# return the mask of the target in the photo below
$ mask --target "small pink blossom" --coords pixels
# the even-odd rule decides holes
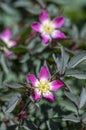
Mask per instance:
[[[8,56],[12,54],[12,53],[8,48],[12,47],[16,45],[16,42],[12,40],[11,41],[12,35],[11,30],[8,28],[7,28],[1,33],[0,34],[0,39],[7,45],[7,49],[6,47],[1,48],[5,51],[6,55],[7,56]]]
[[[35,31],[40,33],[43,40],[43,43],[46,44],[50,41],[51,41],[52,38],[56,39],[57,38],[65,39],[66,37],[66,35],[58,29],[64,24],[64,18],[61,16],[56,17],[51,21],[49,17],[48,12],[46,10],[42,10],[41,14],[39,16],[39,21],[41,22],[33,22],[31,26],[34,31],[35,29]]]
[[[40,70],[38,78],[36,78],[34,74],[29,74],[25,77],[31,82],[32,86],[34,86],[34,100],[38,100],[38,99],[42,98],[42,95],[44,98],[51,99],[49,100],[54,101],[54,96],[52,92],[52,91],[56,91],[65,84],[61,81],[59,80],[54,80],[50,82],[49,80],[50,76],[50,74],[46,66],[41,67],[41,70]]]

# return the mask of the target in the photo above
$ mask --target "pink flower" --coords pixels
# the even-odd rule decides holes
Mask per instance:
[[[41,22],[36,22],[32,23],[31,28],[32,26],[32,29],[40,33],[43,40],[44,45],[45,44],[49,42],[50,40],[51,42],[51,38],[55,38],[54,39],[58,38],[65,39],[66,37],[66,35],[62,32],[59,30],[58,30],[64,23],[64,18],[61,16],[56,17],[51,21],[49,18],[48,12],[46,10],[42,10],[41,15],[40,13],[39,20]]]
[[[39,74],[38,79],[36,78],[34,74],[28,74],[26,77],[27,79],[31,81],[32,86],[34,86],[34,100],[40,99],[43,95],[44,98],[51,99],[49,100],[54,101],[54,96],[52,92],[52,91],[56,91],[65,84],[61,81],[59,80],[54,80],[50,82],[49,80],[50,76],[50,74],[46,66],[43,66],[40,71]]]
[[[12,47],[16,45],[16,42],[12,40],[11,41],[12,36],[11,31],[9,28],[7,28],[1,33],[0,34],[0,39],[6,44],[8,48]],[[2,48],[5,52],[7,56],[11,55],[12,53],[10,50],[5,47],[3,48]]]

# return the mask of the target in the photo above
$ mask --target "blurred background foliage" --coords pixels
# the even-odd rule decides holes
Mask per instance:
[[[74,75],[76,71],[70,74],[70,70],[66,72],[66,76],[60,78],[68,84],[68,88],[72,91],[74,95],[73,96],[68,92],[63,92],[66,90],[61,89],[57,92],[55,94],[56,99],[54,103],[52,103],[46,100],[42,99],[35,103],[29,93],[25,86],[23,88],[22,84],[27,82],[25,76],[29,73],[34,73],[37,75],[42,65],[46,64],[51,72],[51,74],[54,74],[56,70],[56,65],[59,71],[57,57],[61,58],[62,54],[66,56],[64,50],[69,54],[70,59],[77,53],[84,51],[84,57],[86,54],[86,0],[14,0],[0,0],[0,32],[2,32],[5,28],[9,27],[12,32],[12,39],[16,41],[17,45],[9,49],[14,53],[10,57],[6,57],[4,51],[0,50],[0,130],[58,130],[83,130],[86,128],[82,126],[86,123],[86,112],[85,114],[86,106],[84,106],[86,99],[86,90],[81,88],[86,85],[86,79],[81,77],[86,77],[86,73],[79,73],[79,70],[86,72],[86,61],[84,61],[77,66],[77,74],[74,79]],[[67,36],[67,40],[62,40],[52,41],[52,43],[47,46],[44,46],[41,39],[38,34],[33,31],[30,26],[32,22],[37,20],[40,13],[43,8],[47,9],[52,19],[56,16],[61,15],[65,17],[65,23],[63,27],[62,26],[62,30]],[[83,94],[85,100],[82,104],[76,105],[76,95],[77,95],[78,101],[83,100],[82,96]],[[79,113],[82,117],[81,118],[83,123],[81,125],[80,119],[78,119]],[[19,90],[19,84],[15,84],[15,82],[22,83]],[[64,49],[62,50],[59,44],[63,45]],[[21,110],[25,108],[23,107],[27,108],[21,114]],[[3,45],[2,41],[0,41],[0,47]],[[72,98],[75,97],[71,102],[70,94]],[[73,75],[72,78],[68,75]],[[78,74],[79,79],[76,78]],[[19,103],[16,107],[16,105],[19,101]],[[14,111],[9,114],[12,110]],[[83,58],[81,57],[80,61]],[[10,104],[8,105],[9,100]],[[11,108],[8,106],[12,106]],[[16,98],[19,97],[19,99]],[[28,103],[29,100],[29,105]]]

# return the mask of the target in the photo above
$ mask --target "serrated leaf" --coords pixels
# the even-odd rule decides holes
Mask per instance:
[[[12,112],[18,103],[20,102],[21,98],[21,94],[19,93],[17,93],[13,95],[10,99],[6,112]]]
[[[76,123],[80,122],[80,120],[78,116],[77,118],[74,114],[70,114],[70,115],[63,116],[63,119],[61,120],[66,121],[71,121]]]
[[[79,102],[79,97],[69,92],[65,92],[65,94],[74,104],[78,106]]]
[[[70,77],[74,77],[78,79],[86,79],[86,71],[75,69],[68,69],[70,70],[66,70],[65,75],[65,76]]]
[[[80,63],[85,60],[86,60],[86,52],[79,52],[79,53],[72,57],[68,65],[68,68],[74,68],[75,67]]]
[[[23,86],[22,85],[15,82],[6,82],[5,80],[4,85],[5,85],[9,87],[10,88],[16,88],[14,89],[25,87]]]
[[[80,109],[85,105],[86,101],[86,89],[83,87],[81,92],[80,99],[79,107]]]

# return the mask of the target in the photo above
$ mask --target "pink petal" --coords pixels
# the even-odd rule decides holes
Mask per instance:
[[[62,81],[58,80],[53,80],[55,81],[50,82],[50,90],[55,91],[57,91],[60,87],[64,86],[64,83]]]
[[[32,28],[32,29],[38,32],[40,32],[40,23],[38,22],[34,22],[34,24],[33,22],[31,26]]]
[[[5,53],[8,58],[12,53],[13,52],[7,49],[5,49]]]
[[[29,80],[30,80],[33,86],[37,86],[38,82],[38,81],[34,74],[29,74],[25,77]]]
[[[42,11],[39,17],[39,20],[42,22],[50,18],[49,17],[47,10],[46,12],[46,10],[42,10]]]
[[[2,34],[0,32],[0,39],[2,39]]]
[[[43,93],[43,97],[49,99],[53,102],[54,100],[54,95],[50,92],[46,93]]]
[[[64,23],[64,18],[60,16],[59,17],[55,17],[52,22],[53,22],[56,27],[56,28],[60,28]]]
[[[34,100],[37,100],[41,98],[41,92],[39,90],[35,89],[34,92]]]
[[[42,40],[43,38],[43,43],[46,44],[50,41],[48,40],[51,40],[50,36],[46,34],[41,34]]]
[[[58,30],[54,30],[56,31],[53,31],[51,35],[52,35],[53,38],[58,38],[65,39],[66,37],[66,35],[62,32]]]
[[[3,41],[4,37],[6,39],[10,39],[11,37],[11,32],[9,28],[6,28],[0,35],[0,37]]]
[[[42,66],[44,67],[41,67],[41,69],[39,73],[39,79],[43,79],[48,80],[50,76],[50,74],[46,66]]]
[[[12,47],[16,45],[16,42],[15,41],[11,41],[10,44],[11,48]]]

